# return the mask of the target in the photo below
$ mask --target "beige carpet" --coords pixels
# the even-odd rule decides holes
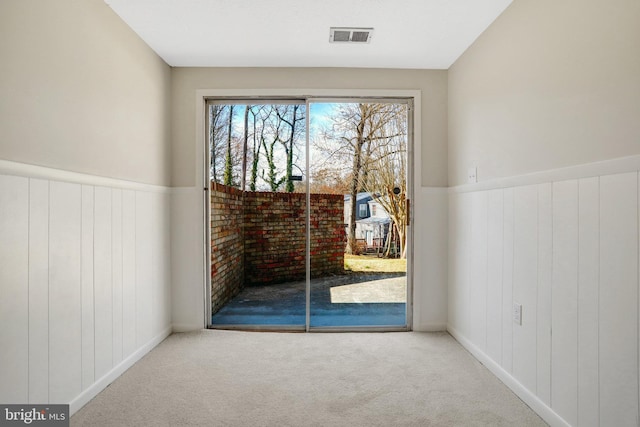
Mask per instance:
[[[218,331],[173,334],[71,418],[71,426],[542,426],[546,424],[497,379],[446,333],[281,333]]]

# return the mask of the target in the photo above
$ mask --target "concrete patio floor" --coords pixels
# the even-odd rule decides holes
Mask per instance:
[[[352,274],[311,279],[310,327],[352,327],[367,326],[400,328],[406,326],[406,275],[402,273],[382,273],[378,274]],[[274,285],[246,287],[242,292],[212,316],[212,327],[262,326],[305,327],[306,305],[305,280]]]

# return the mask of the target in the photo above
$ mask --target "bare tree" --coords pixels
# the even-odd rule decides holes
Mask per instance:
[[[364,189],[371,194],[376,201],[386,210],[392,221],[389,232],[391,236],[397,236],[400,247],[399,253],[402,258],[406,258],[406,231],[408,215],[407,208],[407,182],[406,178],[407,168],[407,140],[406,117],[406,105],[402,104],[394,104],[398,114],[381,129],[381,134],[386,134],[391,136],[383,144],[379,144],[371,151],[368,166],[368,178],[364,183]],[[393,238],[388,238],[387,254],[388,256]]]
[[[258,177],[258,169],[262,144],[264,137],[265,121],[266,119],[263,114],[264,106],[254,106],[248,109],[252,117],[252,140],[251,163],[251,170],[249,187],[251,191],[256,191],[256,184]],[[258,126],[258,120],[261,121],[259,129]],[[258,129],[260,130],[260,135],[258,135]]]
[[[280,134],[282,131],[282,126],[283,122],[274,118],[273,107],[269,111],[268,118],[263,127],[263,132],[260,139],[264,149],[263,155],[267,164],[265,169],[262,170],[262,177],[268,185],[271,191],[276,192],[284,182],[286,178],[285,176],[279,177],[279,172],[277,166],[277,162],[278,152],[276,151],[277,145],[280,140]]]
[[[286,192],[294,192],[294,184],[292,178],[296,143],[300,134],[304,132],[304,126],[305,121],[304,108],[299,104],[293,105],[280,105],[275,107],[275,111],[277,115],[278,120],[283,122],[289,128],[288,132],[288,136],[283,140],[279,134],[280,141],[284,146],[286,157]]]
[[[257,188],[256,181],[258,170],[262,170],[260,176],[271,191],[278,191],[284,183],[286,191],[291,192],[295,191],[295,186],[292,180],[293,169],[298,158],[301,146],[300,142],[305,131],[304,120],[305,122],[304,109],[301,105],[268,105],[255,113],[254,125],[259,117],[259,123],[254,126],[254,137],[259,143],[258,147],[254,142],[254,148],[252,168],[252,176],[253,188]]]
[[[227,122],[228,106],[224,105],[213,104],[209,106],[209,138],[210,160],[210,179],[216,182],[222,182],[220,174],[224,167],[224,142],[227,129],[225,123]]]
[[[358,192],[363,191],[365,183],[370,179],[370,171],[375,151],[380,147],[389,144],[390,140],[398,136],[387,131],[388,126],[399,114],[395,104],[377,103],[362,103],[358,104],[342,103],[337,105],[330,117],[332,124],[323,134],[324,142],[320,141],[317,145],[320,150],[324,151],[328,159],[338,160],[342,163],[349,160],[351,164],[349,174],[351,178],[349,189],[350,202],[349,223],[346,253],[357,253],[356,239],[357,197]]]
[[[228,122],[227,143],[227,148],[225,160],[224,179],[224,184],[230,186],[234,185],[233,178],[233,166],[232,143],[233,117],[234,105],[230,105],[229,108]]]
[[[344,177],[340,170],[335,168],[321,167],[312,169],[311,176],[310,189],[311,193],[324,194],[346,194],[350,191],[349,182],[351,181],[349,176]]]

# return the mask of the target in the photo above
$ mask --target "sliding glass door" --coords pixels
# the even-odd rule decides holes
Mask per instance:
[[[220,99],[207,102],[207,164],[209,171],[209,211],[211,275],[211,326],[220,328],[313,330],[366,328],[407,330],[407,260],[410,256],[408,154],[411,142],[409,100],[349,99],[262,100],[252,99]]]
[[[220,100],[208,102],[208,126],[210,184],[212,325],[220,327],[292,328],[304,330],[306,323],[306,223],[307,217],[306,176],[306,106],[303,100],[243,100]]]
[[[378,100],[328,100],[310,102],[309,109],[312,124],[309,133],[310,147],[311,279],[310,328],[352,328],[356,327],[403,328],[407,326],[406,306],[407,296],[406,242],[408,219],[407,186],[408,102],[382,102]],[[342,265],[339,270],[332,264],[338,257]],[[339,230],[337,222],[343,222],[343,230]]]

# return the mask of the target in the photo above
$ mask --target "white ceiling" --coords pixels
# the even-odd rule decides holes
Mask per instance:
[[[245,0],[104,0],[153,50],[172,66],[261,67],[341,67],[447,69],[497,17],[513,0]],[[347,27],[374,27],[371,44],[329,44],[329,30],[330,26]]]

